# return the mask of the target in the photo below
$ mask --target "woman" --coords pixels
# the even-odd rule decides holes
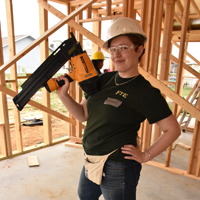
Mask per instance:
[[[93,53],[92,58],[93,59],[91,59],[96,71],[97,71],[98,75],[102,74],[100,70],[102,69],[104,62],[105,59],[103,53],[101,51],[97,51]]]
[[[79,184],[78,192],[80,200],[97,200],[102,193],[106,200],[132,200],[136,199],[136,191],[141,169],[141,164],[151,160],[162,152],[176,140],[180,134],[180,127],[175,118],[172,114],[165,100],[158,89],[154,88],[138,71],[138,64],[144,52],[144,44],[147,39],[145,34],[139,24],[133,19],[121,17],[113,21],[108,31],[108,38],[103,47],[109,49],[112,61],[116,71],[103,74],[99,76],[100,91],[90,96],[86,95],[80,104],[75,102],[68,94],[69,83],[67,79],[63,76],[58,77],[58,80],[65,80],[65,85],[57,90],[58,95],[70,113],[78,120],[82,122],[87,121],[87,125],[83,137],[83,146],[86,158],[86,163],[82,171]],[[143,152],[137,148],[137,133],[141,123],[147,118],[150,124],[156,123],[160,128],[163,133],[158,140]]]

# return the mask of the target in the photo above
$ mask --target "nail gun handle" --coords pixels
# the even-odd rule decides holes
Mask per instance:
[[[52,78],[51,79],[50,78],[44,86],[47,90],[47,91],[51,93],[52,92],[56,90],[58,88],[64,85],[65,83],[65,81],[64,80],[58,81]],[[67,78],[68,78],[69,82],[72,82],[73,80],[68,74],[64,76]]]
[[[58,81],[56,80],[57,83],[59,87],[63,86],[65,83],[65,81],[64,80]],[[69,82],[73,82],[73,79],[67,74],[66,73],[65,77],[68,78]]]

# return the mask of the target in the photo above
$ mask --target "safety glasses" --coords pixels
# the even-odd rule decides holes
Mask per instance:
[[[129,51],[134,49],[135,48],[134,45],[129,45],[131,46],[125,45],[120,45],[117,47],[113,47],[115,46],[109,47],[109,52],[111,55],[115,55],[117,51],[121,54],[124,54]]]

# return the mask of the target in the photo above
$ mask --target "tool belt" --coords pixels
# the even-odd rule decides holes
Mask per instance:
[[[88,155],[85,153],[84,152],[85,160],[85,174],[88,179],[97,184],[100,185],[102,180],[103,172],[103,168],[106,161],[109,156],[117,150],[117,149],[108,154],[99,156],[93,155]]]

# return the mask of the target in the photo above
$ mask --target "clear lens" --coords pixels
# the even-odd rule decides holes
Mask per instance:
[[[123,54],[133,49],[134,49],[134,45],[129,46],[125,45],[121,45],[117,47],[110,47],[109,50],[110,54],[112,55],[116,54],[117,50],[118,50],[120,54]]]

